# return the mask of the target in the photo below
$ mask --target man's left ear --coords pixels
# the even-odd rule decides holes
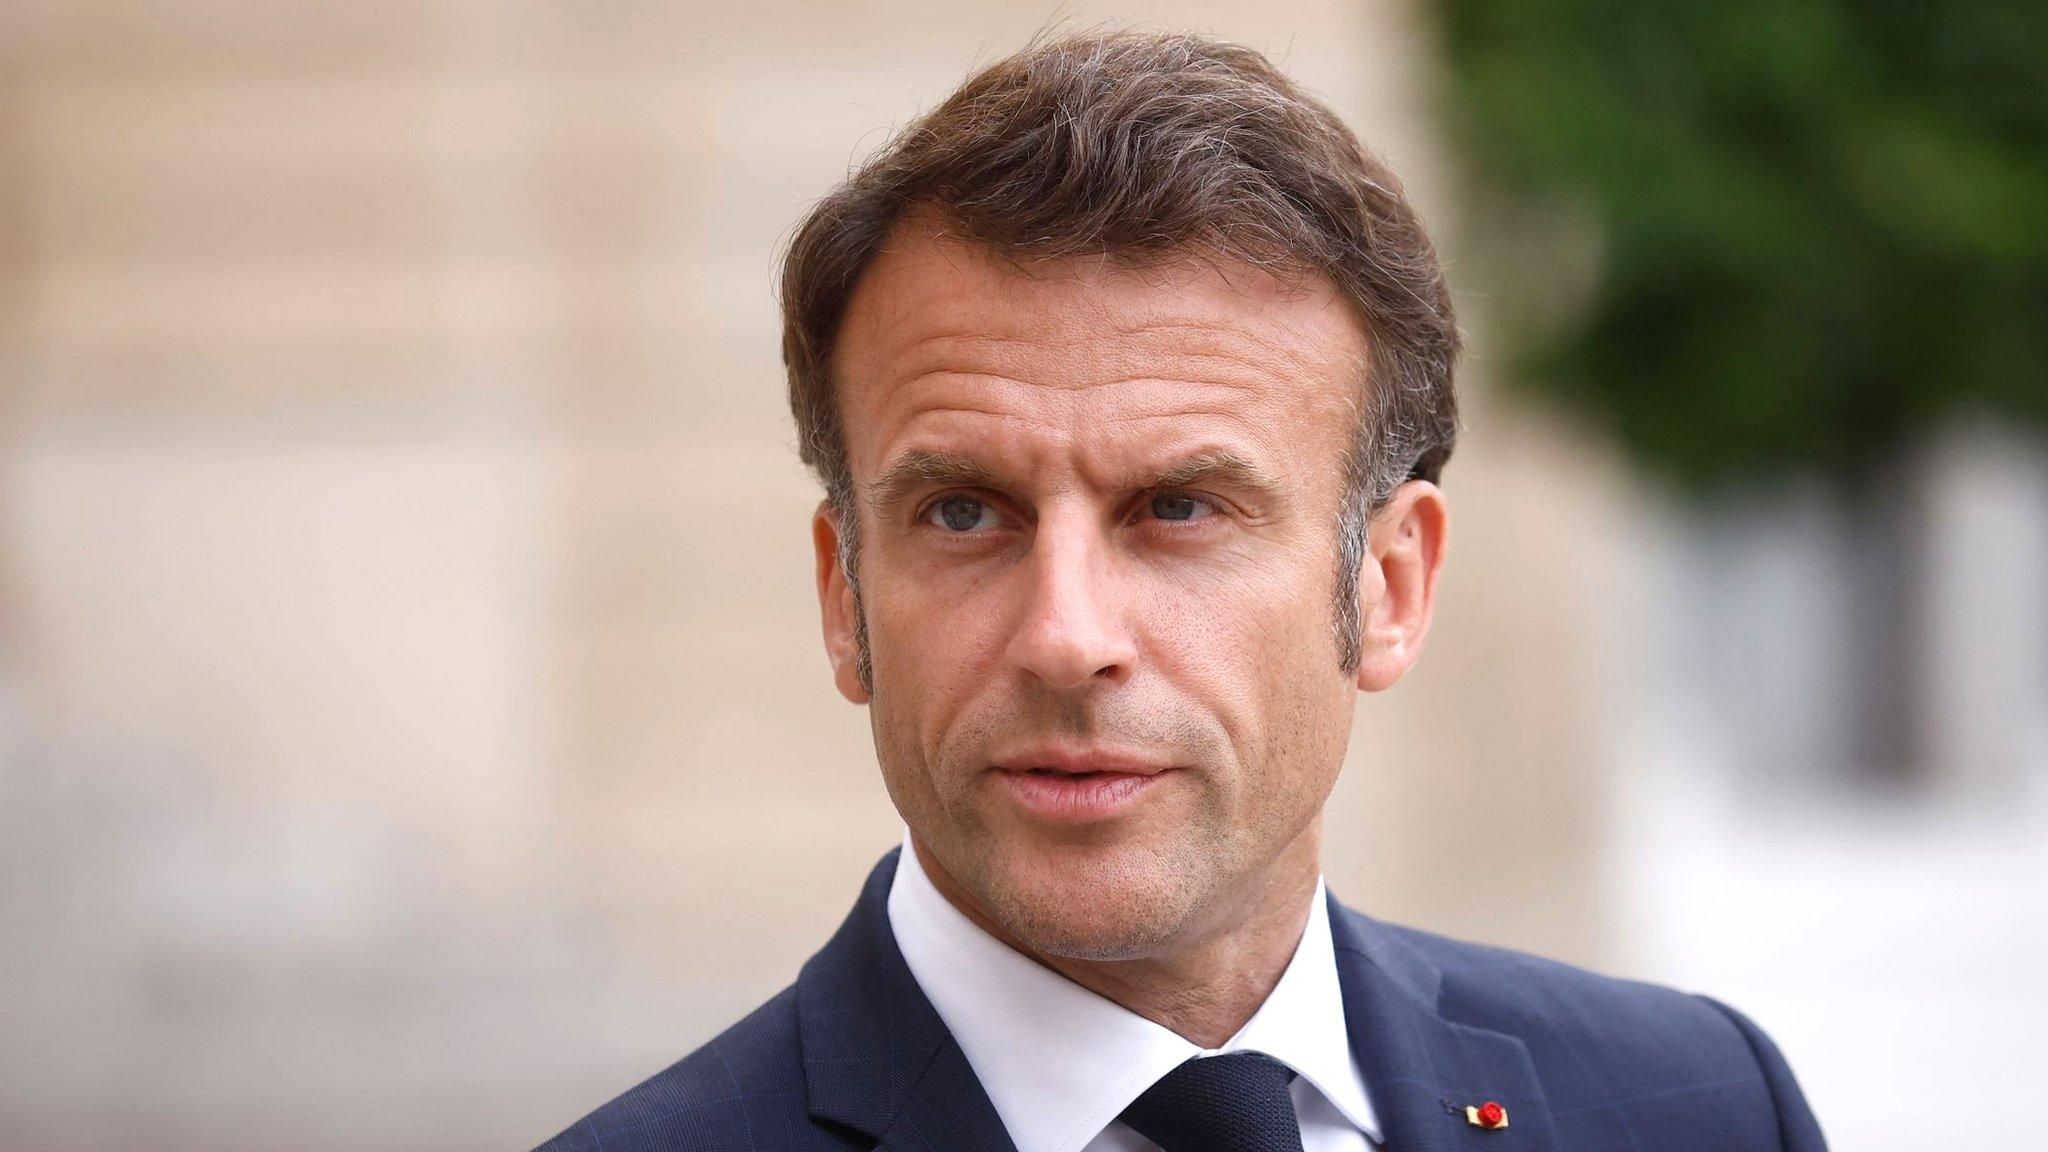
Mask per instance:
[[[1448,508],[1444,493],[1433,483],[1416,479],[1400,486],[1370,522],[1368,552],[1361,565],[1356,592],[1361,614],[1361,656],[1356,678],[1359,689],[1378,692],[1395,684],[1418,658],[1431,622],[1437,581],[1447,548]]]

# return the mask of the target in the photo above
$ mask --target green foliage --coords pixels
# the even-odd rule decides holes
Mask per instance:
[[[1542,252],[1540,241],[1497,222],[1577,217],[1591,222],[1594,283],[1561,321],[1509,331],[1513,379],[1606,420],[1648,465],[1692,484],[1813,467],[1853,474],[1961,407],[2048,426],[2048,2],[1771,0],[1690,5],[1646,0],[1441,0],[1434,6],[1450,72],[1455,123],[1485,198],[1507,210],[1479,213],[1473,240],[1490,251]]]

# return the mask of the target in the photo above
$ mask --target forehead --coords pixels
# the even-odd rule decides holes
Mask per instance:
[[[1047,258],[1025,263],[946,235],[941,226],[915,221],[896,230],[856,287],[844,316],[832,365],[851,464],[863,476],[914,441],[955,440],[917,447],[1126,457],[1152,446],[1169,449],[1222,439],[1273,455],[1318,457],[1347,443],[1364,379],[1367,345],[1363,327],[1329,280],[1315,275],[1281,276],[1247,264],[1193,256],[1144,264],[1103,256]]]

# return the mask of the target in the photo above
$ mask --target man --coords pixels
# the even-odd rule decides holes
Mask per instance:
[[[1445,551],[1448,509],[1437,482],[1456,435],[1451,379],[1458,338],[1433,249],[1394,181],[1334,117],[1250,50],[1193,37],[1122,34],[1047,42],[981,72],[817,206],[795,235],[784,268],[785,355],[803,455],[827,490],[812,523],[826,647],[840,692],[869,710],[882,777],[908,828],[904,847],[879,863],[847,922],[788,989],[723,1035],[556,1137],[547,1150],[1295,1150],[1818,1150],[1823,1140],[1783,1059],[1753,1024],[1714,1002],[1374,922],[1328,898],[1320,878],[1321,811],[1347,747],[1355,692],[1392,686],[1421,652]]]

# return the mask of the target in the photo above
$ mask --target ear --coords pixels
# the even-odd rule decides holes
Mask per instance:
[[[838,521],[828,501],[821,501],[813,515],[812,534],[816,558],[816,574],[825,646],[839,692],[854,704],[866,704],[871,698],[860,680],[857,667],[856,612],[853,588],[840,564]]]
[[[1419,656],[1433,616],[1436,583],[1443,565],[1447,547],[1448,507],[1443,492],[1431,482],[1416,480],[1401,485],[1370,523],[1368,555],[1362,561],[1357,590],[1361,613],[1361,656],[1356,683],[1364,691],[1381,691],[1397,682]]]

